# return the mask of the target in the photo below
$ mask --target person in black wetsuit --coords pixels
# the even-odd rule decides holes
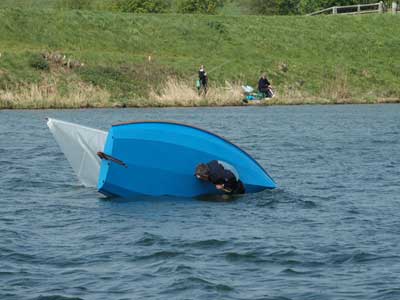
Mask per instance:
[[[272,97],[270,90],[270,87],[271,85],[265,73],[263,73],[260,78],[258,84],[258,88],[259,92],[263,94],[266,97]]]
[[[201,65],[198,73],[199,77],[200,86],[199,90],[199,94],[204,93],[204,95],[206,95],[208,87],[208,78],[207,73],[205,70],[204,65]]]
[[[203,162],[197,166],[195,173],[196,178],[200,180],[207,181],[215,185],[216,189],[221,191],[227,194],[244,194],[245,190],[244,186],[238,175],[235,175],[235,171],[228,168],[226,163],[219,161],[213,160],[205,164]]]

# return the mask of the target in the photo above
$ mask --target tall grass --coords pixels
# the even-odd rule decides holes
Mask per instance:
[[[148,98],[157,105],[162,106],[224,106],[241,105],[243,97],[241,86],[238,84],[227,82],[223,85],[209,88],[206,94],[198,92],[190,82],[180,80],[172,77],[166,81],[158,92],[151,90]]]
[[[103,107],[110,106],[110,94],[106,91],[92,85],[82,82],[73,82],[67,92],[63,92],[60,88],[57,81],[53,80],[36,84],[22,85],[12,89],[6,89],[0,90],[0,108],[22,109],[27,108],[32,109],[63,108],[75,108],[98,107]]]

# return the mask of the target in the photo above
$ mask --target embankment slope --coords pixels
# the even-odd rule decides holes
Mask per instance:
[[[173,15],[140,15],[104,12],[42,9],[0,9],[0,107],[60,107],[125,105],[130,106],[164,105],[158,101],[155,105],[150,98],[151,91],[161,92],[166,79],[173,77],[193,85],[199,64],[205,64],[209,71],[210,84],[215,87],[226,82],[255,85],[260,72],[266,71],[272,81],[279,96],[274,103],[324,103],[396,101],[400,98],[400,61],[396,55],[400,46],[400,16],[382,15],[322,17],[292,17]],[[59,54],[62,58],[42,61],[41,55],[45,53],[53,57]]]

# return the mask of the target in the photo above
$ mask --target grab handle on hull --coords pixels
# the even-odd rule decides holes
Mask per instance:
[[[99,151],[98,153],[97,151],[97,155],[98,155],[100,159],[108,160],[122,166],[126,168],[128,167],[124,162],[118,159]]]

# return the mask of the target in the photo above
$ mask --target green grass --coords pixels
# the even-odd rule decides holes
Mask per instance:
[[[46,9],[0,9],[0,89],[10,88],[41,81],[46,76],[62,76],[65,83],[69,77],[92,84],[110,92],[112,101],[127,102],[146,98],[151,87],[156,89],[170,76],[194,81],[199,64],[205,64],[209,72],[210,84],[221,84],[226,80],[255,86],[260,72],[266,71],[279,93],[295,90],[305,97],[329,98],[336,89],[346,89],[345,96],[354,99],[400,98],[400,63],[396,54],[400,48],[400,16],[382,15],[322,17],[287,17],[175,15],[141,15],[88,11],[65,11]],[[59,52],[84,63],[84,67],[61,73],[60,66],[50,66],[50,71],[34,69],[30,63],[31,57],[44,51]],[[43,4],[51,0],[35,0]],[[283,64],[287,65],[287,72],[282,69]],[[148,63],[148,56],[152,56],[152,62]]]
[[[65,0],[0,0],[0,8],[23,8],[25,9],[29,8],[38,9],[50,9],[65,8]],[[110,3],[113,0],[91,0],[91,4],[93,9],[100,9],[106,4]]]
[[[1,0],[0,3],[0,8],[18,8],[16,7],[23,8],[53,8],[62,0]]]

